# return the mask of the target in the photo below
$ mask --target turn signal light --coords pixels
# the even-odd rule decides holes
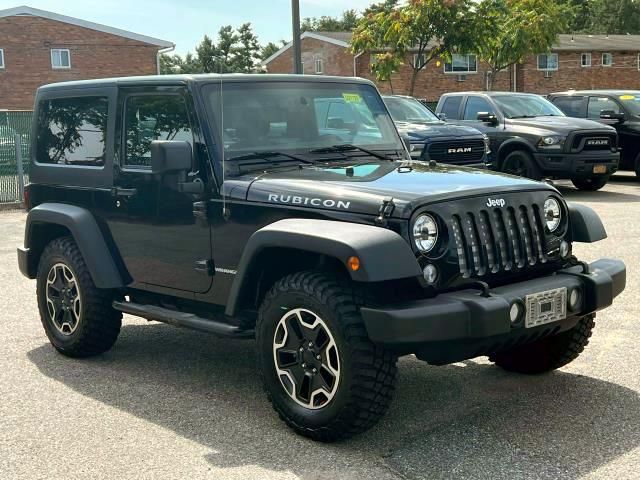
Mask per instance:
[[[356,256],[352,256],[348,258],[347,263],[348,266],[351,271],[358,271],[360,267],[360,259]]]

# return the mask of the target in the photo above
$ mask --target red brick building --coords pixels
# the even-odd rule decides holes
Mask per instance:
[[[170,42],[54,13],[23,6],[0,11],[0,109],[9,110],[32,109],[36,89],[43,84],[68,80],[102,78],[107,77],[157,74],[159,52],[172,50],[175,46]]]
[[[601,88],[640,89],[640,35],[560,35],[557,43],[550,52],[528,57],[523,63],[498,74],[493,86],[493,90],[522,91],[543,94],[566,89],[596,89]],[[306,74],[357,76],[373,79],[370,69],[373,56],[366,52],[354,54],[349,51],[350,32],[304,32],[301,37],[303,67]],[[418,74],[414,95],[435,102],[443,93],[456,91],[485,90],[487,83],[487,66],[478,61],[474,53],[455,55],[451,64],[441,60],[433,60]],[[400,71],[393,76],[390,83],[386,82],[378,85],[382,91],[404,94],[408,91],[412,73],[410,62],[419,61],[415,55],[409,57]],[[269,73],[290,73],[292,69],[292,53],[291,44],[287,44],[263,63]]]

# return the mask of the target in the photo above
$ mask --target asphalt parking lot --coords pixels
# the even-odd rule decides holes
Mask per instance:
[[[351,440],[328,446],[293,435],[272,411],[257,380],[252,341],[222,339],[162,324],[126,317],[118,343],[106,355],[86,360],[72,360],[57,354],[49,344],[40,325],[35,300],[35,282],[22,278],[17,269],[15,247],[22,243],[25,213],[0,211],[0,479],[77,478],[353,479],[613,479],[640,479],[640,329],[638,301],[640,297],[640,182],[627,173],[618,176],[600,192],[581,193],[563,183],[559,185],[568,200],[587,203],[601,215],[610,238],[592,245],[576,245],[575,252],[586,261],[607,255],[623,259],[628,266],[627,289],[613,306],[597,316],[595,333],[585,353],[576,362],[552,374],[530,377],[507,373],[480,359],[443,367],[432,367],[411,357],[401,358],[398,390],[390,412],[376,428]]]

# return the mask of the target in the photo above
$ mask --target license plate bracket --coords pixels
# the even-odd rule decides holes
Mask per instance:
[[[607,166],[605,165],[599,164],[593,166],[593,173],[596,174],[606,174],[607,172]]]
[[[526,309],[525,328],[531,328],[565,319],[567,314],[567,287],[563,287],[528,295],[525,298]]]

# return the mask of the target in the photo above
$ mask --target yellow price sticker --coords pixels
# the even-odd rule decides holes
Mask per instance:
[[[634,100],[636,97],[633,95],[623,95],[619,97],[622,100]]]
[[[343,93],[342,95],[346,103],[361,103],[362,99],[360,95],[356,93]]]

